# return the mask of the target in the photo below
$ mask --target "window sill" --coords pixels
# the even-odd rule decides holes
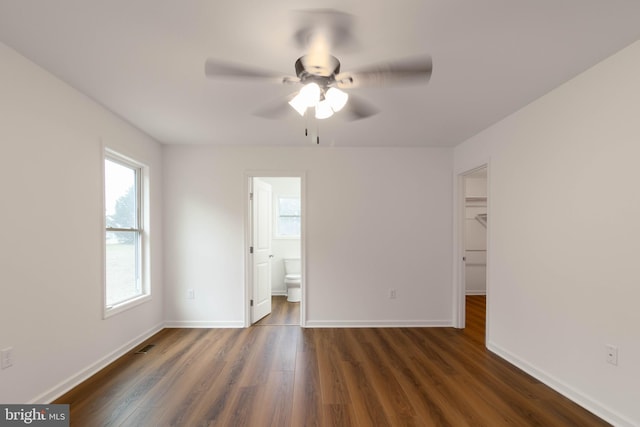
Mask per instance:
[[[109,307],[104,307],[103,319],[106,319],[115,315],[133,308],[140,305],[148,302],[152,299],[150,294],[145,294],[123,302],[114,305]]]

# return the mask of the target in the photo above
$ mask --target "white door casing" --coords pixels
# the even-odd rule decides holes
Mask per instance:
[[[251,245],[253,253],[251,254],[252,282],[252,291],[251,324],[271,313],[271,234],[272,196],[271,185],[257,178],[253,178],[251,202],[252,227],[251,234]]]

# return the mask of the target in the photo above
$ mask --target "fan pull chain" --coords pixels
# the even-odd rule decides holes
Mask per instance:
[[[320,144],[319,131],[319,125],[317,121],[316,122],[316,144],[318,145]],[[309,125],[308,122],[305,126],[305,137],[306,137],[312,136],[311,137],[313,136],[309,134]]]
[[[310,125],[310,120],[309,109],[306,110],[304,115],[305,125],[305,137],[311,136],[310,135],[309,129]]]

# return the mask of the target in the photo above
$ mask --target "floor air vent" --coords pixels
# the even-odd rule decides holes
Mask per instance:
[[[155,345],[151,344],[149,344],[135,352],[137,354],[145,354],[149,352]]]

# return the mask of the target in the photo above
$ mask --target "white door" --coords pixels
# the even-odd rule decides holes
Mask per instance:
[[[254,323],[271,313],[271,234],[272,194],[271,185],[253,177],[252,202],[252,247],[253,253],[251,257],[252,261],[252,287],[253,291],[252,298],[251,322]]]

